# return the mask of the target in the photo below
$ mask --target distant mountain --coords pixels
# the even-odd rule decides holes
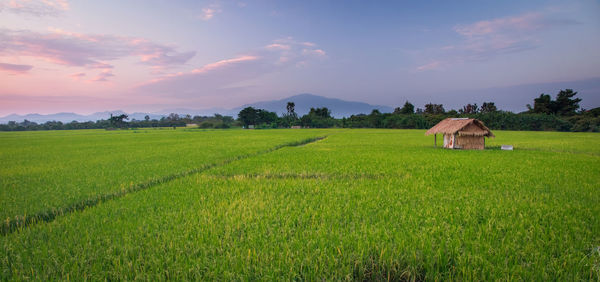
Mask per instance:
[[[55,121],[70,122],[75,120],[80,121],[87,121],[86,116],[73,113],[66,113],[61,113],[51,114],[47,115],[35,114],[20,115],[14,114],[3,117],[0,118],[0,123],[6,123],[9,121],[16,121],[20,122],[24,120],[33,121],[31,122],[41,123],[49,121]]]
[[[368,114],[374,109],[378,109],[381,112],[393,112],[392,107],[373,105],[361,102],[348,101],[309,94],[300,94],[279,100],[265,101],[248,104],[232,109],[215,108],[200,110],[189,109],[183,108],[169,109],[153,113],[149,113],[137,112],[128,114],[129,119],[143,120],[146,115],[153,119],[159,119],[172,113],[176,113],[180,115],[184,115],[188,114],[192,116],[198,115],[203,116],[211,116],[216,113],[236,117],[240,110],[246,107],[250,106],[278,113],[280,115],[286,112],[287,102],[295,102],[295,112],[300,116],[309,112],[310,108],[325,107],[331,110],[333,116],[339,118],[361,113]],[[82,115],[74,113],[60,113],[44,115],[38,114],[32,114],[22,115],[12,114],[4,117],[0,117],[0,123],[6,123],[10,121],[15,121],[20,122],[26,120],[38,123],[44,123],[48,121],[60,121],[64,123],[75,121],[81,122],[90,121],[95,121],[109,118],[111,114],[116,115],[127,114],[121,110],[98,112],[88,115]]]
[[[67,112],[46,115],[36,114],[18,115],[14,114],[3,117],[0,118],[0,123],[6,123],[9,121],[16,121],[21,122],[24,120],[26,120],[38,123],[43,123],[49,121],[60,121],[64,123],[75,121],[81,122],[90,121],[94,121],[109,118],[111,113],[115,115],[119,115],[125,113],[122,111],[107,111],[105,112],[99,112],[88,115],[82,115],[74,113],[65,113]]]
[[[286,112],[287,102],[295,102],[295,110],[298,115],[303,115],[309,112],[311,107],[315,108],[320,107],[326,107],[331,110],[332,116],[337,118],[346,117],[360,113],[369,114],[374,109],[378,109],[381,113],[392,112],[393,108],[387,106],[373,105],[361,102],[348,101],[309,94],[301,94],[278,100],[258,102],[244,105],[233,110],[233,112],[237,113],[242,109],[249,106],[275,112],[280,115]]]

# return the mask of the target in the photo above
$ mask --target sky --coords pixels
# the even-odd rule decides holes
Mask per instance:
[[[506,87],[550,83],[560,88],[570,88],[570,82],[600,78],[600,2],[596,1],[335,1],[318,0],[294,1],[247,1],[105,0],[0,0],[0,115],[12,114],[72,112],[84,114],[108,110],[148,112],[182,108],[191,109],[230,108],[253,102],[283,98],[302,93],[396,107],[409,100],[419,107],[428,102],[445,101],[447,109],[474,102],[481,104],[476,93]],[[516,111],[525,109],[525,105],[506,102],[500,107]],[[592,89],[578,89],[589,97],[600,95]],[[544,89],[535,92],[529,87],[526,95],[536,98]],[[589,99],[587,107],[598,107],[597,99]]]

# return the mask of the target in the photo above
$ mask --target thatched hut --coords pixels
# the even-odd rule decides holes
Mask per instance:
[[[466,118],[448,118],[443,120],[427,131],[426,135],[434,134],[434,143],[437,147],[437,134],[440,133],[444,135],[444,148],[455,149],[479,149],[481,150],[485,148],[485,137],[495,137],[491,131],[480,121],[476,119]]]

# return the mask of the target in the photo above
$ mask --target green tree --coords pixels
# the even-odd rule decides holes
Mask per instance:
[[[379,110],[375,109],[374,108],[368,118],[370,127],[375,128],[381,128],[382,126],[383,118],[384,118],[382,114]]]
[[[557,95],[556,100],[551,99],[550,95],[542,93],[538,98],[534,99],[534,106],[532,107],[528,104],[527,106],[530,113],[555,114],[561,116],[571,116],[576,114],[578,109],[580,108],[579,103],[582,100],[579,98],[573,98],[577,93],[570,89],[560,90],[560,91]]]
[[[238,113],[238,119],[244,126],[253,125],[257,124],[258,116],[258,112],[255,108],[251,107],[247,107],[243,109]]]
[[[528,108],[530,113],[538,113],[549,114],[553,113],[551,96],[546,94],[542,93],[539,97],[534,99],[534,104],[532,108],[531,105],[527,104],[527,108]]]
[[[561,116],[570,116],[575,115],[577,110],[580,108],[579,103],[582,100],[579,98],[573,98],[577,93],[570,89],[566,89],[560,91],[557,95],[556,100],[551,103],[552,107],[554,113]]]
[[[266,110],[262,109],[258,109],[257,112],[257,123],[260,124],[271,124],[271,125],[277,122],[278,118],[277,114],[274,112],[270,112]]]
[[[430,104],[426,104],[425,107],[424,113],[429,114],[443,114],[445,113],[445,109],[444,109],[442,104],[436,104],[428,103]]]
[[[393,113],[396,114],[413,114],[414,112],[414,105],[407,101],[406,101],[403,107],[401,108],[397,107],[394,111]]]
[[[110,122],[113,127],[117,127],[120,128],[125,126],[126,124],[126,122],[124,120],[128,119],[128,115],[124,114],[119,115],[117,116],[113,116],[112,113],[109,119]]]
[[[288,102],[286,107],[287,111],[287,115],[291,117],[297,118],[297,115],[295,111],[295,103],[293,102]]]
[[[331,117],[331,113],[329,109],[325,107],[321,108],[311,108],[308,114],[304,115],[300,120],[300,121],[303,126],[307,126],[320,128],[333,127],[335,124],[335,119]]]
[[[495,102],[484,102],[481,108],[480,112],[483,113],[490,113],[497,112],[498,110],[494,103]]]
[[[472,104],[468,103],[470,104],[465,105],[462,109],[459,109],[459,113],[462,114],[477,114],[479,111],[478,107],[476,103]]]
[[[286,106],[287,113],[283,114],[281,121],[281,125],[287,127],[293,126],[298,124],[298,117],[296,112],[295,111],[295,103],[293,102],[288,102]]]

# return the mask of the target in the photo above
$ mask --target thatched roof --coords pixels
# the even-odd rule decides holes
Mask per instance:
[[[480,136],[495,137],[491,131],[480,121],[476,119],[466,118],[446,118],[427,131],[425,134],[428,135],[440,133],[445,134],[453,134],[457,133],[461,136]]]

